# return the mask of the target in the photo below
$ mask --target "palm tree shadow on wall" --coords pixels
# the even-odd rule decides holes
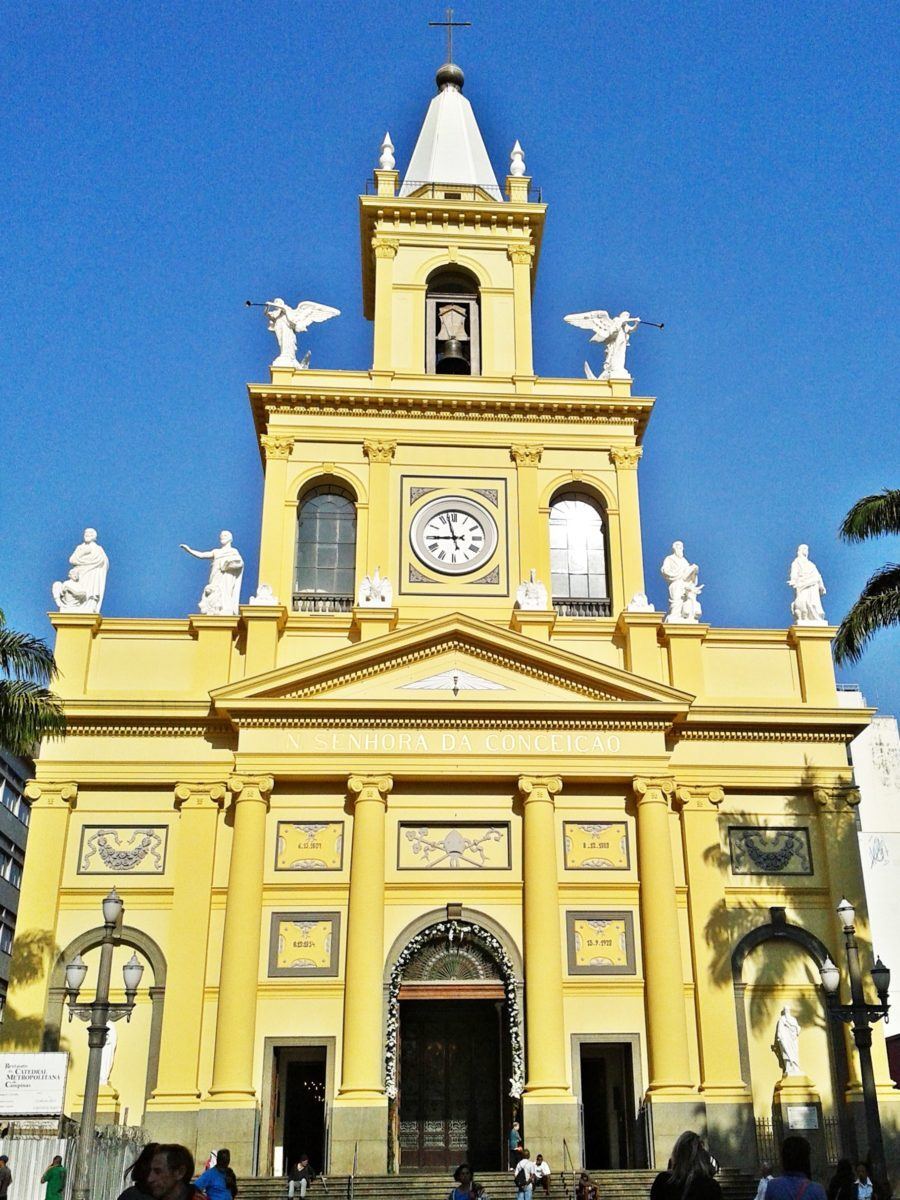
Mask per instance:
[[[35,983],[49,976],[50,965],[58,959],[60,951],[50,931],[30,930],[15,935],[14,950],[9,973],[9,987],[11,992]],[[32,1050],[38,1045],[44,1050],[44,1015],[22,1015],[7,1001],[3,1014],[2,1039],[8,1047]]]

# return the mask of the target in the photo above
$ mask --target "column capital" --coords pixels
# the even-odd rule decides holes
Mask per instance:
[[[362,800],[371,800],[378,801],[387,807],[387,798],[393,787],[393,778],[388,775],[351,775],[348,780],[347,787],[348,792],[355,798],[357,803]]]
[[[226,793],[226,784],[222,781],[209,783],[195,782],[180,782],[174,787],[175,808],[179,810],[195,810],[211,808],[221,808],[224,802]]]
[[[636,470],[643,453],[642,447],[622,447],[620,448],[612,448],[608,451],[610,462],[618,469],[623,469]]]
[[[370,462],[389,462],[393,459],[396,449],[397,441],[389,440],[366,439],[363,443],[363,452]]]
[[[266,460],[273,459],[287,460],[292,452],[295,439],[291,437],[281,437],[274,435],[267,434],[260,437],[260,443],[264,451]]]
[[[633,779],[632,788],[637,799],[639,806],[650,804],[661,804],[668,807],[672,800],[676,787],[674,779],[666,777],[658,778],[637,777]]]
[[[820,808],[834,811],[838,811],[845,806],[849,809],[855,809],[859,804],[861,800],[859,789],[850,783],[838,783],[830,785],[814,785],[812,789],[813,798]]]
[[[715,811],[724,800],[725,793],[722,787],[717,785],[693,785],[687,786],[677,785],[676,790],[676,800],[680,807],[689,811]]]
[[[515,265],[530,265],[534,257],[535,252],[533,246],[522,244],[510,245],[507,249],[508,259]]]
[[[270,794],[274,786],[274,779],[270,776],[258,776],[232,775],[228,781],[228,788],[234,794],[235,803],[254,801],[260,802],[268,807]]]
[[[544,447],[540,444],[526,443],[516,443],[510,446],[510,454],[517,467],[526,466],[536,466],[540,464]]]
[[[398,251],[398,242],[392,239],[376,236],[371,239],[371,245],[375,255],[376,259],[394,259]]]
[[[517,783],[518,790],[526,804],[530,801],[536,800],[553,802],[553,797],[562,790],[563,782],[559,776],[529,776],[523,775],[518,778]]]
[[[25,786],[24,795],[35,806],[42,808],[70,808],[74,807],[77,795],[77,782],[61,782],[31,779]]]

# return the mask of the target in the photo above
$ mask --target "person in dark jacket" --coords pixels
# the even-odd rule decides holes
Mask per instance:
[[[715,1164],[703,1141],[696,1132],[686,1131],[679,1136],[673,1148],[668,1170],[660,1173],[653,1182],[650,1195],[651,1200],[722,1200],[721,1188],[714,1178]]]
[[[824,1188],[818,1183],[811,1180],[811,1151],[809,1143],[804,1138],[797,1135],[791,1135],[784,1139],[781,1152],[782,1162],[782,1174],[775,1177],[768,1183],[765,1200],[823,1200],[827,1200]]]
[[[127,1186],[119,1195],[118,1200],[145,1200],[150,1194],[148,1186],[148,1179],[151,1163],[158,1147],[157,1143],[151,1142],[144,1147],[138,1157],[124,1173],[124,1181]]]
[[[856,1177],[851,1161],[845,1158],[838,1161],[834,1174],[828,1185],[827,1192],[828,1200],[857,1200]]]

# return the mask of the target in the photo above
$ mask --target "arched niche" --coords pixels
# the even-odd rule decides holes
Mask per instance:
[[[149,990],[151,1009],[147,1067],[144,1092],[145,1102],[156,1086],[161,1038],[167,967],[164,954],[155,940],[141,930],[127,925],[122,927],[116,939],[117,945],[132,948],[150,967],[153,977]],[[43,1050],[55,1050],[59,1049],[65,1004],[65,965],[78,955],[83,955],[100,947],[104,934],[103,927],[96,927],[78,935],[60,953],[51,972],[46,1012]],[[148,987],[146,976],[142,981],[141,991]]]

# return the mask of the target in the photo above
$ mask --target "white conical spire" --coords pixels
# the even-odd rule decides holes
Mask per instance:
[[[523,150],[517,138],[510,154],[510,160],[509,175],[515,177],[523,177],[526,173],[526,169]]]
[[[499,199],[500,191],[470,103],[462,94],[463,72],[456,64],[444,64],[437,73],[438,94],[431,101],[400,191],[400,196],[408,195],[424,183],[474,185],[482,188]]]
[[[384,139],[381,146],[381,153],[379,161],[379,169],[388,171],[394,170],[395,166],[394,147],[389,132],[386,132]]]

